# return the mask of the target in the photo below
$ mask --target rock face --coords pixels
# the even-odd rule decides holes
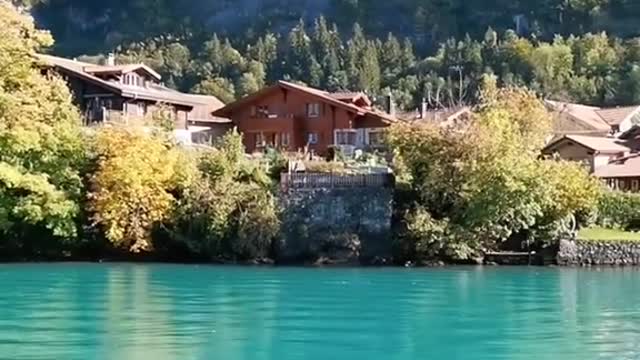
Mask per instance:
[[[572,240],[561,240],[557,256],[557,261],[559,265],[570,266],[595,266],[599,265],[614,266],[636,266],[640,265],[640,243],[632,242],[603,242]]]
[[[291,190],[281,193],[280,199],[285,210],[282,216],[282,235],[276,252],[279,262],[308,262],[322,265],[331,264],[385,264],[391,255],[391,223],[393,191],[387,188],[357,188],[353,189],[315,189]]]

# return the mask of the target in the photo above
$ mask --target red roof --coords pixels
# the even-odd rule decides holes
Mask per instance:
[[[263,97],[277,89],[283,88],[289,90],[296,91],[313,96],[327,103],[362,116],[366,115],[379,117],[386,122],[394,122],[398,120],[391,115],[369,108],[360,107],[354,104],[340,100],[340,96],[321,90],[306,86],[285,81],[279,81],[274,85],[263,89],[244,98],[238,100],[224,107],[213,112],[213,116],[225,117],[229,117],[234,109],[247,105],[258,99]]]

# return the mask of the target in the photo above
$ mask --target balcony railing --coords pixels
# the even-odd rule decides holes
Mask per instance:
[[[297,189],[341,188],[364,188],[368,187],[387,188],[393,187],[395,183],[395,179],[393,174],[359,174],[305,173],[283,173],[281,176],[281,186],[282,190]]]
[[[102,110],[89,111],[85,114],[84,121],[85,126],[91,126],[105,124],[109,123],[112,124],[119,124],[121,125],[130,124],[134,122],[141,122],[144,120],[144,116],[140,116],[125,114],[119,110],[102,109]]]
[[[273,120],[282,119],[292,119],[296,116],[294,114],[288,113],[281,114],[277,113],[258,113],[256,114],[251,116],[251,118],[258,119],[269,119]]]

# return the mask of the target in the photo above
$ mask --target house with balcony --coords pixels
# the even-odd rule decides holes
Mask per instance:
[[[357,149],[374,149],[382,146],[382,130],[397,120],[392,114],[374,109],[370,100],[365,94],[348,92],[332,93],[285,81],[280,81],[275,84],[225,106],[213,112],[213,116],[231,119],[232,122],[244,136],[245,146],[248,152],[261,151],[268,147],[278,148],[284,151],[296,151],[305,149],[317,154],[325,154],[330,147],[336,147],[348,154]]]
[[[84,124],[88,126],[112,123],[125,124],[146,118],[162,105],[170,109],[173,116],[176,135],[181,141],[208,142],[225,133],[231,126],[230,120],[213,116],[212,112],[225,105],[216,97],[183,93],[166,87],[162,84],[160,74],[144,64],[115,64],[114,56],[110,55],[104,64],[98,65],[39,53],[38,58],[44,72],[54,71],[62,76],[67,82],[74,96],[74,101],[83,115]]]

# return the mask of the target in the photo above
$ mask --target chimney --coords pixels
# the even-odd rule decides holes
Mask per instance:
[[[110,53],[107,55],[106,62],[105,66],[115,66],[115,55],[114,53]]]
[[[395,104],[393,98],[393,96],[391,92],[390,91],[386,97],[386,104],[387,108],[386,109],[387,113],[391,115],[395,115],[396,111]]]
[[[427,115],[428,108],[428,104],[426,100],[426,98],[422,98],[422,100],[420,110],[420,119],[425,119]]]

